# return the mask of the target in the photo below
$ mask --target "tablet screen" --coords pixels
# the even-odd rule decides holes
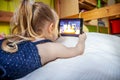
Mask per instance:
[[[60,19],[59,22],[59,30],[60,34],[64,36],[64,35],[66,36],[69,35],[67,36],[71,35],[69,36],[75,36],[80,34],[81,33],[82,33],[83,19],[81,18],[77,18],[73,19]]]

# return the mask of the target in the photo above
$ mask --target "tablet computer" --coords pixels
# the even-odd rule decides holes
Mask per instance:
[[[79,36],[77,35],[82,34],[83,30],[83,19],[81,18],[70,18],[72,19],[68,18],[70,19],[60,19],[59,22],[59,32],[61,36]]]

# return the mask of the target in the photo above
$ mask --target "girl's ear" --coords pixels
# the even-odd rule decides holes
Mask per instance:
[[[54,28],[53,23],[51,23],[48,28],[48,32],[51,33],[53,32]]]

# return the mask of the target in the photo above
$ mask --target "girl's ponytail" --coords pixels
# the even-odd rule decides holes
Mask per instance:
[[[12,34],[23,35],[21,36],[31,37],[35,37],[36,33],[33,31],[31,23],[33,22],[31,22],[32,20],[32,15],[33,17],[32,8],[33,8],[32,5],[34,2],[30,0],[22,0],[22,1],[18,9],[18,12],[17,10],[13,17],[11,21],[13,27],[12,32]]]
[[[14,14],[13,18],[11,20],[11,26],[13,27],[12,30],[12,36],[7,37],[7,39],[6,39],[2,42],[2,46],[1,47],[4,51],[8,52],[13,53],[17,51],[18,51],[18,47],[17,44],[21,42],[27,40],[31,40],[32,38],[30,37],[34,37],[33,34],[35,32],[32,32],[32,28],[31,24],[32,18],[32,5],[29,0],[22,0],[22,1],[18,9]]]

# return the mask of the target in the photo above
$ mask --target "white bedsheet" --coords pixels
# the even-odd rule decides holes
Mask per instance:
[[[73,58],[65,59],[58,59],[54,61],[47,64],[41,68],[40,68],[24,77],[18,80],[120,80],[120,37],[105,34],[95,33],[87,33],[86,47],[85,50],[84,54],[82,56],[78,56]],[[76,42],[77,44],[78,38],[76,37],[61,37],[58,41],[69,47],[71,46],[75,46]],[[65,53],[68,54],[70,53]]]

